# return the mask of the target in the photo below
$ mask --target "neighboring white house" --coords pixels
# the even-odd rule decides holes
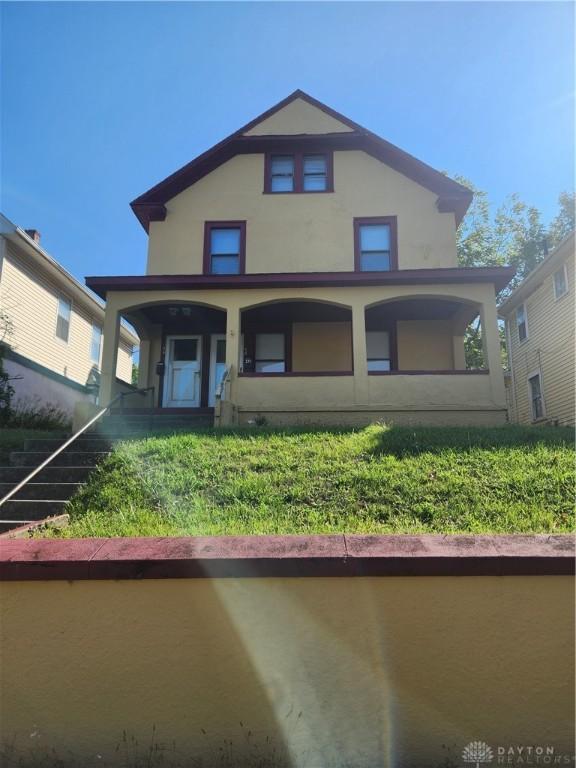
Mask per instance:
[[[77,401],[94,401],[100,371],[103,341],[104,303],[79,282],[41,247],[39,233],[34,230],[23,230],[0,213],[0,309],[10,320],[12,332],[4,341],[9,345],[4,367],[13,378],[12,383],[16,391],[13,404],[35,403],[50,404],[71,415]],[[131,383],[133,353],[139,339],[127,325],[121,325],[116,376],[122,381]]]

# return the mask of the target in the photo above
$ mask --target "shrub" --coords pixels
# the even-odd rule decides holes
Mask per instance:
[[[9,411],[5,426],[13,428],[47,430],[68,430],[71,426],[71,420],[69,415],[52,403],[42,403],[38,399],[32,400],[20,399]]]

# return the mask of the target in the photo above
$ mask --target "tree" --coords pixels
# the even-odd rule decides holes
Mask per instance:
[[[500,296],[508,295],[545,257],[550,249],[554,247],[575,228],[575,193],[562,192],[558,199],[559,211],[548,227],[543,224],[540,212],[536,208],[523,203],[516,194],[509,195],[492,216],[492,207],[485,192],[476,188],[467,179],[460,177],[458,181],[474,191],[474,199],[457,232],[458,261],[460,265],[470,267],[509,265],[516,268],[516,275]],[[467,366],[473,368],[483,366],[482,340],[479,317],[465,332],[465,349]],[[505,360],[505,345],[503,328],[501,328],[501,344]]]

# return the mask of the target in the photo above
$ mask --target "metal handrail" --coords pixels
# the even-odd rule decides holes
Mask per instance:
[[[229,382],[231,373],[231,367],[227,366],[222,377],[218,386],[215,392],[215,400],[221,400],[227,383]]]
[[[135,394],[141,394],[154,389],[154,386],[142,389],[137,389],[128,393],[122,392],[117,395],[102,409],[74,434],[62,445],[4,496],[0,501],[0,507],[20,490],[34,477],[90,427],[112,408],[117,401],[123,401],[123,398]]]

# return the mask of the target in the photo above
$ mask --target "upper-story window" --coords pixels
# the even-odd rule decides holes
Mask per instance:
[[[293,152],[295,153],[270,154],[266,156],[264,191],[270,193],[299,193],[328,192],[333,191],[332,153],[313,153]]]
[[[554,290],[555,298],[558,299],[565,295],[568,291],[568,287],[567,272],[566,265],[563,265],[562,268],[556,271],[553,276]]]
[[[58,300],[58,307],[56,327],[56,336],[67,343],[69,337],[71,310],[71,302],[61,295]]]
[[[204,260],[204,274],[242,274],[245,270],[245,221],[236,221],[234,222],[206,222],[205,229]]]
[[[368,218],[357,218],[354,221],[355,270],[364,272],[385,271],[398,269],[397,250],[396,217],[370,217]]]
[[[93,324],[92,328],[91,349],[91,359],[95,364],[99,364],[100,360],[101,349],[102,341],[102,328],[96,324]]]
[[[517,307],[516,312],[516,322],[518,333],[518,338],[520,342],[525,341],[528,337],[528,332],[526,310],[525,306],[526,305],[522,304]]]

